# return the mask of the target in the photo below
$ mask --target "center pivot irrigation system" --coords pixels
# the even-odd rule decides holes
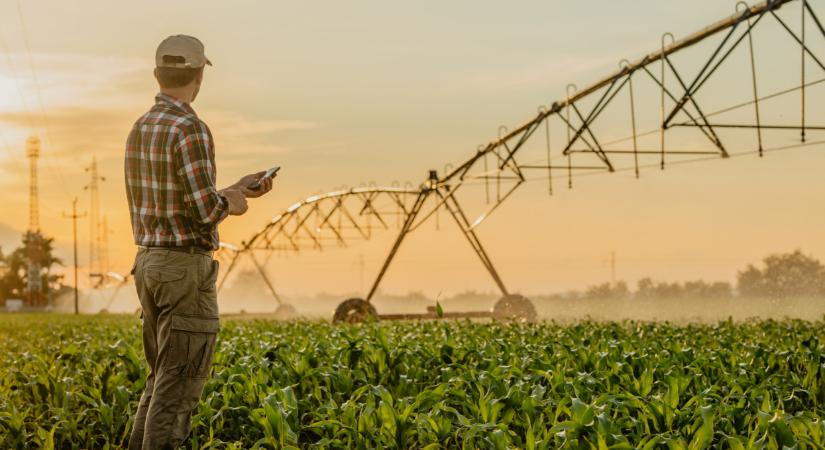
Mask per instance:
[[[498,138],[480,147],[467,161],[446,167],[442,175],[433,169],[421,185],[368,186],[314,195],[294,204],[238,247],[225,244],[219,254],[226,264],[221,287],[242,256],[250,259],[276,299],[282,314],[294,313],[292,307],[282,302],[265,269],[268,258],[279,252],[295,252],[347,245],[350,241],[370,239],[376,230],[398,228],[397,236],[365,298],[352,298],[341,303],[334,313],[334,321],[359,321],[370,315],[383,319],[442,317],[484,317],[536,319],[536,311],[531,301],[507,288],[475,230],[523,183],[534,180],[546,181],[551,196],[558,179],[572,189],[574,177],[626,171],[638,177],[642,169],[744,155],[764,155],[769,152],[823,144],[820,133],[825,127],[807,122],[806,111],[820,118],[825,104],[825,66],[818,55],[825,53],[825,30],[809,0],[773,0],[750,6],[740,1],[734,14],[678,41],[668,32],[662,36],[659,49],[633,62],[623,60],[616,71],[581,90],[568,84],[566,96],[548,107],[540,107],[533,118],[512,130],[500,127]],[[406,237],[441,211],[452,217],[503,296],[490,311],[436,313],[432,307],[426,313],[379,315],[370,302]],[[468,215],[469,195],[476,195],[479,214]],[[532,154],[537,159],[522,162]]]

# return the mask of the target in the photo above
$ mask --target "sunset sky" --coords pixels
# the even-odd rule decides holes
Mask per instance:
[[[123,145],[133,121],[152,105],[157,86],[152,76],[155,47],[166,35],[184,33],[200,37],[212,62],[194,107],[211,128],[216,138],[219,188],[243,175],[278,164],[283,167],[271,196],[251,201],[248,215],[230,219],[221,227],[222,240],[240,243],[293,202],[314,193],[371,182],[422,181],[429,170],[462,161],[495,136],[499,125],[514,126],[534,116],[537,106],[563,98],[566,83],[584,86],[614,70],[622,58],[634,59],[657,48],[662,31],[682,37],[734,12],[735,2],[724,0],[614,2],[533,1],[509,3],[487,1],[351,2],[214,1],[156,2],[0,0],[0,180],[5,200],[0,206],[0,241],[5,252],[15,245],[28,220],[28,164],[24,150],[25,137],[36,133],[43,141],[40,175],[41,229],[56,240],[60,256],[70,265],[71,223],[61,215],[78,195],[80,210],[89,210],[86,167],[96,155],[102,176],[101,204],[113,233],[109,236],[112,270],[127,273],[134,253],[122,176]],[[609,256],[616,252],[618,278],[633,283],[644,275],[664,280],[704,279],[733,281],[736,271],[768,254],[798,249],[825,259],[824,146],[753,156],[645,172],[637,182],[629,172],[590,178],[549,198],[545,182],[528,183],[478,231],[510,290],[541,294],[579,288],[610,280]],[[468,289],[491,292],[495,288],[463,238],[445,216],[412,236],[382,286],[392,292],[456,293]],[[272,260],[268,270],[286,293],[345,292],[361,289],[359,259],[363,254],[367,282],[377,270],[393,236],[389,231],[382,238],[343,249]],[[822,125],[823,90],[811,90],[809,123]],[[81,265],[87,260],[88,221],[80,221]],[[759,59],[766,77],[785,68],[769,57]],[[800,107],[782,105],[781,116],[794,124]],[[764,46],[768,56],[786,51],[773,43]],[[809,68],[812,79],[824,75]]]

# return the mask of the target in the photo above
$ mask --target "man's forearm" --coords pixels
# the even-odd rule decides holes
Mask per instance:
[[[229,201],[222,191],[215,190],[212,188],[199,197],[195,196],[190,203],[190,208],[195,219],[200,223],[207,225],[216,225],[226,218],[229,213],[230,205]]]

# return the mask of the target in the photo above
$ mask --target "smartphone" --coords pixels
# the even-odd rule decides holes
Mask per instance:
[[[257,181],[251,185],[247,186],[249,189],[256,190],[260,188],[260,182],[268,178],[274,178],[277,174],[280,169],[278,165],[267,170],[265,174]]]

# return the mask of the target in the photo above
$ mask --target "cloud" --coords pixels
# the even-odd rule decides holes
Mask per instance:
[[[337,140],[333,141],[322,142],[306,146],[306,151],[312,152],[316,152],[321,155],[331,156],[336,155],[340,155],[346,153],[350,150],[350,143],[343,141]]]
[[[29,71],[20,70],[28,65],[27,59],[22,54],[14,54],[10,56],[20,88],[26,99],[21,102],[11,71],[5,71],[0,64],[0,95],[18,100],[0,104],[0,121],[11,122],[18,127],[28,126],[28,114],[38,120],[38,126],[43,126],[38,98],[42,99],[44,109],[48,116],[50,128],[67,128],[66,117],[82,119],[97,114],[117,121],[124,112],[133,120],[136,116],[135,108],[125,105],[136,105],[137,109],[145,108],[147,101],[145,92],[152,92],[156,87],[150,75],[154,62],[143,59],[70,54],[32,54],[32,60],[37,77],[36,84]],[[199,113],[210,118],[210,123],[220,124],[228,128],[232,135],[252,135],[294,130],[316,129],[317,124],[310,121],[287,119],[253,119],[234,112],[217,109],[199,109]]]
[[[221,165],[225,167],[236,166],[247,166],[250,161],[255,161],[273,154],[279,154],[291,151],[291,147],[273,143],[276,139],[276,135],[286,132],[317,129],[318,125],[314,122],[298,120],[268,119],[251,118],[235,112],[205,109],[198,114],[209,124],[215,138],[218,157]]]
[[[211,127],[220,127],[226,130],[224,134],[228,136],[247,136],[297,130],[308,130],[318,128],[318,124],[314,122],[298,120],[268,119],[251,119],[235,112],[208,109],[198,113],[200,116],[208,120]]]
[[[562,90],[558,98],[562,98],[564,94],[563,90],[567,83],[575,82],[580,90],[596,80],[596,78],[619,68],[619,59],[613,51],[588,54],[572,53],[555,59],[531,64],[507,65],[499,65],[494,68],[481,71],[475,71],[460,80],[460,84],[453,87],[465,91],[510,91],[522,89],[530,89],[540,86],[560,86]],[[625,49],[627,55],[633,55],[627,58],[633,60],[646,54],[647,47],[640,46],[635,48]]]
[[[21,245],[21,241],[23,232],[7,224],[0,222],[0,250],[6,255]]]
[[[113,150],[121,148],[135,115],[126,110],[104,107],[90,107],[66,106],[53,108],[49,113],[50,126],[48,135],[41,135],[43,149],[41,153],[44,163],[65,166],[82,160],[86,164],[93,154],[104,155],[111,154]],[[0,124],[16,129],[16,142],[22,143],[25,138],[25,131],[26,118],[20,113],[0,113]],[[7,170],[18,164],[23,158],[6,158],[0,165]]]
[[[43,125],[42,113],[56,106],[77,104],[116,105],[127,99],[134,99],[136,88],[148,85],[152,82],[144,74],[152,64],[145,59],[118,57],[102,57],[90,55],[38,53],[32,54],[30,67],[28,57],[19,53],[9,55],[8,64],[1,66],[0,78],[4,81],[1,85],[5,97],[15,99],[0,104],[5,112],[29,112],[38,122],[39,127]]]
[[[29,70],[26,55],[16,54],[9,55],[18,83],[13,83],[12,71],[4,72],[4,66],[0,64],[0,96],[8,99],[4,103],[0,97],[0,146],[6,144],[10,152],[22,152],[23,142],[30,133],[39,134],[43,142],[42,155],[50,164],[65,165],[88,160],[93,153],[119,159],[127,135],[134,121],[148,105],[145,93],[155,90],[154,81],[147,74],[153,65],[152,61],[136,58],[106,57],[72,54],[32,54],[32,61],[38,77],[36,84]],[[316,129],[319,125],[312,121],[283,118],[250,117],[239,113],[215,108],[198,108],[199,113],[209,124],[215,134],[219,149],[231,149],[232,159],[248,160],[268,154],[290,151],[289,147],[273,144],[275,135],[286,132]],[[0,158],[0,169],[17,179],[13,174],[21,174],[21,158]],[[42,98],[48,121],[42,115],[37,98]],[[17,90],[18,84],[27,100],[21,102]]]

